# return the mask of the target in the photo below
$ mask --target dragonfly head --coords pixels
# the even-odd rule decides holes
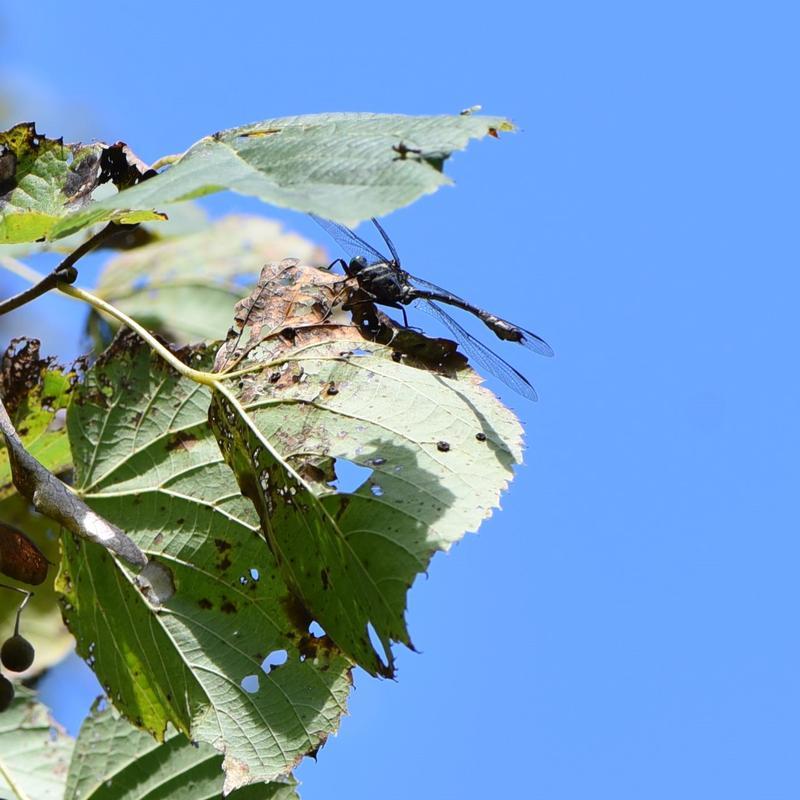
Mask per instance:
[[[354,277],[356,275],[368,266],[368,262],[364,256],[356,256],[350,260],[348,267],[346,271],[349,277]]]

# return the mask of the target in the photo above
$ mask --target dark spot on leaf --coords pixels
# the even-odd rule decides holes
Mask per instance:
[[[284,597],[281,601],[286,614],[293,627],[302,632],[306,632],[313,618],[300,599],[291,594]],[[288,635],[293,636],[290,632]]]
[[[330,571],[328,567],[321,569],[320,576],[323,590],[327,590],[329,588],[330,580]]]
[[[232,545],[231,543],[223,539],[215,538],[214,541],[215,546],[220,553],[226,552],[227,550],[231,549]]]
[[[198,442],[197,435],[183,431],[178,431],[169,436],[167,446],[167,450],[171,451],[180,447],[181,448],[188,452]]]
[[[440,441],[436,444],[437,448],[440,452],[448,452],[451,447],[449,443],[445,441]]]
[[[18,160],[16,154],[4,145],[0,147],[0,194],[5,194],[11,192],[17,185],[15,178]]]
[[[421,155],[422,150],[417,148],[411,148],[407,146],[401,141],[399,144],[392,146],[392,150],[399,155],[394,160],[406,160],[409,153],[412,154]]]
[[[199,607],[205,610],[209,610],[213,608],[213,604],[209,599],[205,598],[201,598],[198,602]]]
[[[327,394],[330,395],[334,395],[338,394],[339,390],[338,389],[333,382],[331,382],[327,389]]]
[[[221,572],[225,572],[231,566],[231,562],[230,558],[226,555],[217,563],[217,567]]]
[[[220,606],[221,611],[227,614],[231,614],[236,613],[237,609],[235,604],[229,600],[224,599]]]
[[[99,155],[95,152],[89,152],[70,166],[62,192],[67,198],[67,202],[76,203],[89,196],[97,185],[100,172],[99,165]]]
[[[488,130],[488,134],[493,137],[495,138],[499,138],[498,130],[494,127],[489,127]]]
[[[475,436],[476,439],[481,442],[486,441],[487,438],[485,433],[481,432],[478,432]]]

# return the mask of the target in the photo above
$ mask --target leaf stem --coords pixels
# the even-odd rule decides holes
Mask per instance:
[[[85,302],[97,309],[116,319],[134,331],[160,356],[178,372],[185,377],[201,384],[212,387],[216,385],[219,377],[214,373],[205,372],[193,369],[182,362],[172,353],[152,334],[137,322],[119,309],[88,291],[66,284],[59,284],[58,288],[62,293]]]
[[[6,768],[2,760],[0,760],[0,775],[6,782],[15,795],[18,800],[31,800],[25,792],[16,782],[10,773]]]
[[[5,300],[0,303],[0,316],[10,312],[30,302],[54,288],[73,283],[77,279],[78,272],[74,265],[78,260],[101,244],[123,231],[132,229],[136,225],[127,225],[110,222],[99,232],[85,241],[71,253],[65,257],[51,273],[43,277],[31,287]]]

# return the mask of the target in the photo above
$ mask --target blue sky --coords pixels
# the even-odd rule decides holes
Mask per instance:
[[[340,734],[299,771],[303,798],[478,798],[498,795],[550,799],[798,798],[800,689],[798,496],[797,223],[798,147],[796,7],[789,3],[648,3],[416,4],[238,4],[206,10],[196,3],[161,4],[155,16],[113,4],[91,2],[31,9],[7,3],[0,17],[0,71],[19,96],[19,113],[50,135],[127,141],[146,161],[181,149],[214,130],[282,114],[340,110],[451,114],[475,103],[516,120],[523,132],[479,144],[447,164],[458,184],[388,217],[385,223],[409,268],[545,336],[557,353],[551,361],[508,347],[503,352],[532,379],[542,400],[534,406],[502,391],[527,425],[528,457],[494,519],[434,564],[410,595],[409,627],[421,654],[399,651],[399,681],[378,683],[361,674]],[[311,221],[231,194],[210,200],[212,213],[257,210],[323,241]],[[88,706],[93,688],[76,677],[69,708],[57,690],[58,712],[71,726]],[[74,313],[73,305],[51,298],[49,326]],[[53,346],[70,353],[78,341],[52,336]]]

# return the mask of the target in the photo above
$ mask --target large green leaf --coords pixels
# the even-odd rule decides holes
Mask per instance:
[[[377,335],[392,337],[391,347],[363,338],[364,327],[350,324],[348,318],[327,316],[342,293],[341,280],[328,272],[300,267],[294,259],[266,267],[251,299],[239,304],[236,330],[218,356],[216,367],[223,372],[233,365],[254,370],[230,383],[240,407],[221,397],[212,405],[212,422],[221,447],[245,494],[254,502],[282,576],[307,611],[345,652],[371,673],[392,674],[391,640],[411,644],[404,620],[407,591],[436,550],[446,549],[490,515],[521,456],[521,429],[517,420],[452,353],[453,343],[384,327]],[[332,493],[330,485],[337,458],[370,471],[353,493]],[[383,646],[383,664],[368,637],[370,625]]]
[[[108,148],[101,143],[83,144],[66,144],[60,139],[50,139],[36,132],[34,123],[21,123],[8,130],[0,133],[0,244],[33,241],[43,238],[56,238],[61,235],[52,233],[60,220],[73,215],[86,206],[92,206],[92,194],[106,177],[102,176],[101,157]],[[108,221],[135,222],[160,217],[148,209],[132,213],[109,208],[104,210],[94,209],[93,222]]]
[[[160,208],[167,203],[187,200],[225,189],[258,197],[269,203],[350,223],[391,212],[452,181],[442,173],[443,162],[454,151],[464,149],[471,139],[514,129],[505,118],[475,115],[433,116],[412,116],[360,113],[338,113],[276,118],[216,133],[197,142],[173,165],[155,177],[61,220],[48,235],[52,238],[63,236],[113,214],[123,216]]]
[[[53,358],[43,359],[39,357],[40,345],[38,340],[21,338],[12,341],[2,359],[2,388],[4,403],[26,449],[49,470],[55,473],[62,472],[71,465],[71,454],[62,417],[68,401],[73,376],[55,367]],[[0,443],[0,499],[15,493],[7,451],[4,444]]]
[[[207,423],[209,390],[177,376],[132,335],[120,336],[75,390],[68,414],[68,429],[75,458],[75,489],[98,513],[124,528],[147,554],[172,570],[175,594],[161,606],[154,608],[137,588],[131,575],[102,548],[65,536],[59,586],[64,595],[64,617],[78,642],[78,652],[89,662],[117,708],[138,725],[161,738],[169,722],[195,740],[210,743],[224,753],[228,789],[285,775],[303,755],[316,749],[338,725],[350,687],[349,665],[327,638],[314,637],[285,587],[259,532],[257,517],[224,463]],[[198,369],[210,364],[210,353],[187,349],[182,356]],[[287,662],[271,669],[266,661],[283,652]]]
[[[0,793],[4,800],[60,800],[63,794],[70,758],[74,742],[51,717],[46,707],[37,702],[30,691],[17,685],[15,698],[9,708],[0,715]]]
[[[35,592],[21,614],[20,631],[35,647],[35,661],[23,677],[28,678],[38,674],[61,660],[71,649],[73,640],[63,623],[53,584],[56,570],[55,566],[51,566],[46,582],[34,587],[16,583],[21,588]],[[56,565],[59,560],[59,533],[57,524],[31,509],[29,502],[17,493],[0,500],[0,521],[22,531],[35,543],[51,564]],[[23,596],[3,589],[0,593],[0,642],[6,639],[13,630],[17,609]],[[5,576],[1,579],[6,583],[13,582]]]
[[[311,263],[325,261],[323,252],[301,236],[285,231],[280,223],[255,216],[232,216],[217,221],[190,235],[156,242],[118,255],[107,264],[100,276],[96,293],[148,327],[159,331],[174,341],[182,343],[223,338],[229,328],[234,303],[248,294],[264,263],[291,255]]]
[[[100,711],[95,707],[82,725],[70,765],[64,800],[223,800],[222,756],[209,745],[198,743],[194,746],[182,735],[172,732],[161,743],[133,727],[110,708]],[[297,800],[294,784],[290,783],[252,784],[227,795],[234,800]]]

